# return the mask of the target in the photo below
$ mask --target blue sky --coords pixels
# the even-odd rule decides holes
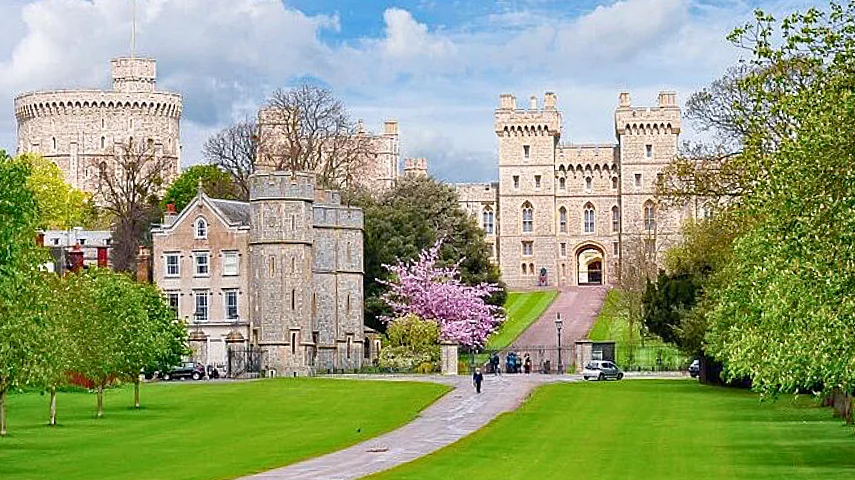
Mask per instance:
[[[497,175],[492,115],[500,93],[514,93],[523,104],[530,95],[556,91],[564,118],[563,142],[613,142],[612,115],[620,90],[628,90],[636,105],[654,104],[658,90],[676,90],[681,104],[694,91],[708,84],[738,59],[741,52],[724,40],[728,31],[751,18],[752,9],[760,7],[777,14],[827,3],[808,0],[563,0],[404,0],[392,3],[363,0],[138,0],[138,52],[158,59],[159,88],[183,93],[185,104],[182,130],[184,166],[201,162],[200,146],[209,135],[239,118],[253,114],[273,89],[310,77],[331,87],[370,129],[379,130],[385,118],[399,120],[403,155],[428,158],[432,174],[449,181],[488,181]],[[131,0],[1,0],[0,11],[0,125],[0,148],[14,150],[16,132],[12,106],[15,94],[40,88],[109,87],[109,58],[128,54]],[[685,138],[695,136],[691,125],[684,125]]]

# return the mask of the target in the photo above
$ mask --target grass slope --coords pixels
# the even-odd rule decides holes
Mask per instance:
[[[277,379],[247,382],[189,383],[144,385],[142,392],[143,410],[132,410],[133,388],[114,389],[105,393],[105,418],[94,419],[95,395],[83,393],[60,393],[58,397],[59,427],[47,428],[48,397],[37,394],[19,394],[9,396],[9,438],[0,438],[0,477],[4,480],[35,479],[227,479],[284,465],[339,449],[391,430],[413,419],[418,412],[448,390],[436,384],[356,381],[325,379]]]
[[[757,396],[746,391],[703,386],[691,381],[672,380],[668,381],[639,380],[602,383],[554,384],[540,388],[528,402],[517,411],[504,415],[482,430],[434,454],[371,478],[385,480],[396,479],[443,480],[461,478],[562,480],[574,478],[619,479],[832,479],[855,478],[855,442],[851,428],[832,418],[830,409],[814,407],[808,398],[783,398],[776,402],[759,403]]]
[[[629,324],[621,309],[620,302],[620,292],[616,289],[612,289],[607,292],[603,306],[588,336],[591,340],[600,341],[611,340],[625,342],[630,340],[630,333]],[[633,340],[637,341],[639,337],[637,333],[633,336]]]
[[[508,346],[523,332],[547,309],[557,296],[558,291],[537,291],[533,292],[510,292],[504,306],[507,318],[498,331],[488,339],[487,349],[501,349]]]

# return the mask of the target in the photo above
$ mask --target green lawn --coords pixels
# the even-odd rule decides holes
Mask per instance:
[[[501,349],[508,346],[535,321],[536,321],[555,299],[558,293],[557,291],[537,291],[533,292],[510,292],[504,306],[507,318],[498,331],[489,337],[486,349]]]
[[[631,380],[622,382],[557,384],[541,387],[520,410],[502,416],[482,430],[434,454],[371,478],[385,480],[394,479],[445,480],[453,478],[477,478],[511,480],[618,479],[827,479],[855,478],[855,438],[853,430],[832,417],[830,409],[817,407],[805,396],[795,401],[790,396],[774,402],[760,403],[756,394],[745,391],[703,386],[689,380]]]
[[[448,390],[444,386],[422,383],[376,382],[324,379],[277,379],[246,382],[144,384],[142,392],[143,410],[132,410],[133,388],[114,389],[105,393],[105,418],[94,419],[95,395],[85,393],[60,393],[58,397],[59,427],[44,426],[48,409],[48,397],[37,394],[16,394],[9,397],[9,437],[0,439],[0,477],[4,480],[33,479],[227,479],[284,465],[339,449],[391,430],[413,419],[417,413]]]

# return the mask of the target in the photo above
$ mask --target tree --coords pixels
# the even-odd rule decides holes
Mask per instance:
[[[39,218],[35,195],[26,185],[31,172],[29,166],[23,162],[15,162],[0,149],[0,437],[7,434],[6,415],[6,395],[9,389],[26,383],[33,378],[39,366],[36,361],[41,353],[45,338],[44,329],[47,301],[42,282],[34,281],[39,274],[39,266],[46,258],[43,251],[36,248],[35,239]]]
[[[498,267],[490,262],[490,249],[484,239],[483,231],[469,214],[460,207],[456,191],[451,187],[428,177],[407,177],[399,179],[393,187],[377,196],[355,188],[345,192],[344,201],[362,208],[364,213],[364,281],[366,324],[382,331],[386,325],[379,319],[392,313],[382,298],[388,288],[384,282],[390,279],[389,272],[384,266],[415,259],[421,251],[434,245],[439,238],[443,240],[438,264],[448,266],[459,263],[461,279],[467,285],[483,283],[497,284],[500,288],[493,293],[489,300],[490,305],[502,306],[506,295]]]
[[[136,267],[135,259],[140,245],[150,245],[150,225],[160,217],[158,195],[163,192],[165,179],[171,174],[172,164],[168,158],[156,155],[153,145],[132,140],[127,143],[117,145],[110,158],[99,160],[96,166],[99,172],[98,187],[98,196],[103,204],[103,208],[113,215],[114,220],[112,257],[114,268],[120,271],[134,271]]]
[[[174,204],[178,212],[182,211],[192,200],[197,195],[200,182],[204,191],[211,197],[229,200],[242,200],[242,194],[234,183],[230,175],[214,165],[196,165],[184,170],[181,174],[168,188],[161,203],[163,208],[168,203]]]
[[[40,217],[39,226],[42,228],[69,229],[75,226],[87,225],[92,217],[94,207],[91,203],[91,196],[87,193],[76,189],[67,184],[60,169],[52,162],[36,154],[24,154],[17,157],[16,161],[25,163],[31,171],[27,181],[27,186],[34,194]]]
[[[315,172],[319,186],[324,188],[339,189],[352,184],[365,170],[369,161],[375,154],[374,142],[363,130],[361,125],[353,121],[343,103],[329,89],[309,84],[303,84],[288,90],[276,90],[260,113],[259,128],[259,163],[275,170]]]
[[[203,147],[203,156],[209,163],[217,165],[223,170],[230,174],[239,192],[238,199],[245,201],[249,201],[249,176],[255,171],[258,148],[258,126],[254,119],[248,118],[228,127],[216,133],[207,140]]]
[[[386,334],[386,344],[380,352],[379,363],[381,367],[397,370],[410,370],[429,365],[425,370],[431,371],[440,359],[440,349],[438,344],[440,333],[438,325],[434,322],[426,321],[414,315],[410,314],[390,321]]]
[[[386,268],[393,274],[393,280],[385,283],[390,289],[383,297],[398,318],[408,315],[414,315],[419,318],[436,323],[439,327],[440,339],[457,343],[469,347],[483,347],[489,334],[493,332],[503,320],[500,308],[489,304],[485,300],[500,288],[493,284],[483,283],[472,286],[464,284],[460,279],[459,266],[443,267],[437,266],[442,242],[440,239],[432,247],[421,252],[417,260],[402,262]]]

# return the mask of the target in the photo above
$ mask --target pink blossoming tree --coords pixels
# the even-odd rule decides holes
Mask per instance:
[[[439,327],[441,340],[454,342],[469,347],[483,347],[489,334],[493,332],[504,319],[501,308],[488,304],[485,300],[501,288],[494,284],[484,283],[472,286],[464,284],[460,281],[459,263],[449,267],[441,267],[437,265],[442,240],[438,240],[431,248],[422,251],[417,259],[410,262],[400,262],[395,266],[383,265],[393,274],[394,280],[386,283],[390,290],[382,297],[393,310],[397,319],[407,315],[414,315],[425,320],[435,322]],[[386,321],[394,321],[394,318],[387,318]]]

